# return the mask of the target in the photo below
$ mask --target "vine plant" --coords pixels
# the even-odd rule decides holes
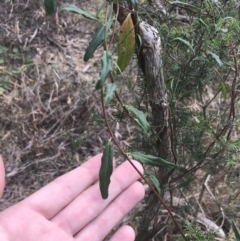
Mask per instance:
[[[185,169],[178,166],[159,157],[151,155],[147,155],[139,152],[126,153],[119,144],[114,135],[108,120],[105,104],[109,102],[115,94],[120,103],[130,118],[136,121],[139,126],[143,129],[145,135],[149,135],[150,127],[145,114],[141,111],[129,105],[123,105],[117,92],[117,87],[114,82],[113,69],[112,67],[113,63],[111,49],[114,35],[116,31],[116,21],[118,17],[121,24],[118,48],[118,59],[116,73],[121,74],[128,65],[135,50],[135,40],[138,45],[137,50],[138,52],[142,51],[142,47],[146,41],[151,41],[151,38],[144,41],[140,38],[142,37],[136,33],[139,28],[139,24],[137,15],[138,11],[138,5],[137,1],[131,1],[130,5],[125,7],[116,2],[113,1],[108,3],[106,10],[105,24],[100,24],[89,45],[84,56],[84,61],[87,61],[92,58],[95,51],[99,46],[103,44],[104,48],[101,58],[101,65],[102,65],[99,78],[96,85],[96,90],[101,90],[101,101],[105,120],[111,139],[107,144],[103,152],[102,163],[99,174],[100,179],[100,188],[102,196],[104,199],[108,198],[108,189],[113,168],[112,164],[113,160],[113,150],[111,140],[112,140],[122,154],[130,163],[148,185],[153,192],[168,211],[183,237],[186,241],[184,234],[157,190],[159,190],[159,182],[157,178],[152,177],[152,183],[140,173],[131,160],[130,156],[137,160],[143,164],[159,167],[171,168],[171,169],[175,168],[184,172]],[[64,5],[60,9],[73,12],[81,15],[91,20],[97,20],[95,17],[80,9],[72,5]],[[113,23],[113,12],[114,8],[116,12],[116,17],[112,34],[112,36],[108,38],[108,33]],[[122,22],[119,10],[120,6],[124,9],[125,13],[128,12],[126,17],[123,13]],[[110,75],[111,83],[104,84]],[[145,26],[142,31],[146,31],[147,26]],[[53,10],[50,10],[48,14],[52,14]],[[162,56],[155,55],[159,58]],[[157,73],[160,70],[156,69]],[[156,47],[161,47],[160,45]]]
[[[86,50],[84,57],[86,62],[91,58],[98,47],[103,46],[100,75],[95,87],[100,93],[104,119],[110,135],[110,139],[104,148],[99,176],[102,199],[108,199],[108,189],[112,172],[113,150],[112,141],[126,160],[127,159],[147,184],[151,190],[149,201],[141,217],[139,232],[136,241],[149,240],[155,236],[160,229],[156,214],[159,209],[159,203],[165,207],[182,236],[183,240],[187,240],[177,221],[163,200],[164,191],[168,188],[171,193],[173,185],[195,173],[198,169],[207,166],[206,159],[210,158],[214,164],[216,158],[222,159],[226,154],[228,142],[233,145],[239,142],[231,142],[231,137],[238,113],[235,106],[238,96],[237,92],[239,75],[237,47],[240,41],[235,33],[240,30],[240,25],[233,17],[225,16],[220,6],[224,7],[231,13],[232,9],[228,7],[227,3],[216,3],[216,1],[181,1],[148,1],[150,9],[147,13],[144,9],[144,3],[140,5],[137,0],[120,1],[114,0],[107,0],[105,4],[105,22],[73,5],[63,5],[60,10],[79,14],[92,21],[98,21],[99,25]],[[113,133],[106,109],[106,105],[113,101],[114,97],[130,120],[135,122],[141,130],[142,139],[155,144],[153,148],[148,152],[136,150],[125,152],[118,142]],[[130,62],[133,54],[137,55],[139,65],[143,75],[142,80],[147,113],[136,107],[123,103],[118,92],[119,87],[115,81],[115,77],[122,74]],[[208,109],[211,104],[220,94],[230,106],[227,117],[217,120],[212,115]],[[187,14],[173,14],[169,17],[166,13],[162,15],[155,12],[151,13],[151,9],[163,7],[167,9],[176,8]],[[154,168],[142,175],[132,162],[131,157],[143,164]],[[198,101],[201,111],[184,111],[185,106],[194,98]],[[56,7],[56,0],[44,0],[47,14],[53,15]],[[214,95],[206,100],[205,90],[209,82],[212,89],[216,90]],[[117,31],[117,22],[121,23],[117,47],[114,46],[114,37]],[[186,21],[187,25],[179,27],[174,23],[178,19]],[[113,60],[113,55],[117,52],[118,59],[116,64]],[[232,54],[225,57],[226,47]],[[183,122],[191,129],[189,134]],[[148,18],[148,22],[143,21],[144,15]],[[240,151],[240,147],[236,147],[236,152]],[[233,75],[229,68],[234,68]],[[231,83],[227,78],[233,78]],[[207,138],[207,144],[202,142]],[[218,78],[217,83],[212,80]],[[152,226],[150,231],[149,227],[150,222]],[[194,124],[194,119],[199,124]],[[155,24],[160,20],[161,24]]]

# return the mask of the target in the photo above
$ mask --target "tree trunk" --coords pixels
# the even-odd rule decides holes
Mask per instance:
[[[158,31],[147,23],[141,20],[137,27],[138,33],[141,37],[142,41],[139,52],[138,59],[146,80],[148,89],[149,103],[151,107],[154,125],[157,136],[156,147],[159,157],[173,163],[173,159],[171,143],[171,131],[169,117],[169,111],[167,91],[162,68],[162,51],[161,40]],[[157,221],[157,213],[160,206],[159,202],[155,196],[150,194],[146,208],[143,210],[140,222],[140,227],[139,234],[136,240],[151,240],[162,227],[162,224]],[[133,9],[131,5],[130,1],[123,1],[119,10],[118,21],[122,23],[130,11],[126,9]],[[161,185],[163,186],[168,182],[169,174],[169,169],[159,168],[157,173],[157,177]],[[116,13],[117,6],[115,3],[114,9]],[[134,23],[136,26],[135,16],[133,16]],[[164,195],[163,190],[161,195]]]

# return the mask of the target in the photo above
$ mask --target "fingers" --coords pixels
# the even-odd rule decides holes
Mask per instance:
[[[125,162],[114,170],[109,188],[109,195],[108,199],[104,200],[102,199],[99,188],[99,183],[97,183],[85,191],[78,197],[74,201],[51,220],[51,221],[71,235],[74,235],[80,231],[84,227],[94,219],[114,200],[117,196],[134,183],[140,178],[139,174],[132,167],[129,162]],[[134,198],[130,192],[129,195],[130,196],[124,195],[125,199],[122,203],[128,207],[127,200],[131,205],[138,200],[135,196]],[[143,171],[142,166],[137,162],[133,162],[142,173]],[[126,213],[125,209],[122,210]],[[93,234],[92,230],[90,234]],[[120,204],[117,202],[118,206]],[[119,220],[119,217],[116,218]],[[130,190],[134,191],[133,189]],[[119,207],[123,208],[122,206]]]
[[[82,240],[101,241],[105,238],[107,234],[111,231],[113,227],[117,225],[122,218],[144,197],[144,188],[142,184],[138,182],[136,182],[133,184],[116,198],[96,219],[91,222],[81,231],[75,236],[76,240]],[[126,236],[129,234],[120,232],[115,234],[115,238],[111,240],[129,240],[127,239],[119,239],[122,235]],[[135,235],[131,234],[130,238]],[[133,241],[134,239],[128,239]]]
[[[111,241],[134,241],[135,237],[135,233],[132,227],[128,226],[124,226],[120,228],[113,236],[110,240]]]
[[[99,169],[100,167],[102,154],[100,154],[95,156],[85,163],[78,168],[56,179],[45,187],[40,190],[29,197],[29,198],[18,204],[23,205],[28,205],[30,208],[43,215],[45,218],[50,219],[66,206],[88,187],[98,180]]]
[[[6,233],[4,229],[0,226],[0,240],[3,241],[9,241],[8,235]]]
[[[0,158],[0,199],[2,196],[5,185],[5,170],[3,161],[1,155]]]

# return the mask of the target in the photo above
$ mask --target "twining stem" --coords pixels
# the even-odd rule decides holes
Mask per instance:
[[[132,166],[137,172],[149,187],[152,191],[157,197],[158,199],[166,209],[170,215],[173,221],[181,234],[185,241],[187,241],[187,239],[184,234],[179,225],[175,219],[170,209],[165,203],[162,198],[155,189],[152,185],[137,168],[133,163],[132,161],[124,151],[119,144],[116,139],[113,133],[109,123],[108,120],[105,106],[104,102],[103,87],[101,90],[101,101],[104,117],[105,122],[111,137],[114,143],[117,147],[121,153],[129,162]]]

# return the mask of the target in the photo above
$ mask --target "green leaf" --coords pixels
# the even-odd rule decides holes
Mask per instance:
[[[148,133],[150,129],[150,125],[146,119],[147,114],[143,113],[145,112],[140,111],[134,107],[130,105],[125,105],[126,108],[136,116],[135,120],[139,125],[140,127],[144,129],[146,133]]]
[[[174,5],[177,4],[187,6],[197,10],[201,10],[201,9],[191,4],[180,1],[173,1],[175,2],[170,3]]]
[[[84,61],[86,62],[91,58],[92,58],[95,51],[98,47],[100,45],[103,43],[105,36],[104,30],[104,26],[102,24],[96,31],[92,38],[91,43],[90,41],[89,45],[86,50],[84,57]]]
[[[108,191],[109,185],[111,181],[110,178],[113,171],[113,151],[111,142],[109,141],[105,147],[104,150],[103,155],[101,159],[101,165],[99,173],[99,181],[101,194],[103,199],[107,199],[108,197]]]
[[[209,26],[200,18],[196,18],[196,20],[198,20],[200,22],[208,29]]]
[[[169,162],[159,157],[154,156],[150,155],[143,154],[139,152],[131,152],[130,154],[132,157],[134,159],[140,162],[140,163],[152,166],[162,167],[171,168],[175,168],[181,171],[185,172],[186,170],[186,169],[175,165],[175,164]]]
[[[208,58],[205,56],[197,56],[192,60],[195,61],[204,61],[209,62]]]
[[[236,241],[240,241],[240,235],[239,231],[236,226],[234,222],[233,221],[231,222],[232,228],[233,230],[235,235]]]
[[[186,91],[182,93],[180,93],[179,101],[181,101],[185,98],[190,98],[192,94],[192,90],[188,90],[190,91]]]
[[[106,85],[105,92],[104,101],[107,103],[109,103],[113,96],[117,87],[118,86],[114,83],[107,83]]]
[[[179,37],[176,38],[172,40],[177,40],[181,42],[189,47],[193,53],[195,52],[192,46],[188,41],[183,39]]]
[[[92,58],[95,51],[103,42],[105,38],[105,32],[106,32],[107,33],[111,27],[113,20],[110,19],[107,24],[106,31],[105,30],[105,27],[103,25],[99,26],[94,35],[92,38],[91,43],[90,41],[89,45],[86,50],[84,57],[84,61],[86,62],[91,58]]]
[[[221,88],[224,99],[225,100],[226,100],[227,90],[227,88],[224,82],[221,82]]]
[[[148,175],[150,180],[156,189],[157,189],[158,193],[161,193],[161,190],[159,180],[156,178],[157,177],[152,174],[150,174]]]
[[[131,3],[135,11],[138,11],[138,1],[136,0],[131,0]]]
[[[61,11],[65,10],[68,11],[81,15],[86,18],[92,20],[97,20],[98,22],[98,19],[90,14],[79,8],[74,5],[64,4],[60,9]]]
[[[44,4],[47,15],[52,16],[54,14],[56,6],[56,0],[44,0]]]
[[[137,39],[139,43],[138,46],[138,53],[139,55],[142,48],[142,39],[140,35],[138,33],[137,35]]]
[[[129,154],[133,157],[132,158],[138,161],[143,164],[154,166],[162,167],[173,168],[175,167],[175,164],[168,162],[161,158],[155,156],[143,154],[139,152],[132,152]]]
[[[215,60],[218,64],[220,67],[224,64],[222,62],[219,57],[219,56],[214,53],[210,51],[207,51],[208,55],[209,53],[214,60],[215,58]]]
[[[106,25],[107,25],[106,30],[107,34],[108,33],[112,25],[113,21],[112,19],[109,19]]]
[[[226,28],[222,28],[220,29],[223,33],[227,33],[228,31],[228,29]]]
[[[96,86],[96,90],[101,89],[105,82],[108,76],[108,75],[112,70],[112,56],[111,52],[108,51],[104,51],[101,58],[101,63],[102,67],[100,73],[100,77],[97,82]]]
[[[119,74],[125,70],[131,59],[132,55],[134,51],[135,43],[135,29],[132,20],[130,12],[122,24],[120,30],[118,44],[118,59],[117,64],[119,68],[118,70],[117,68],[117,74]]]

